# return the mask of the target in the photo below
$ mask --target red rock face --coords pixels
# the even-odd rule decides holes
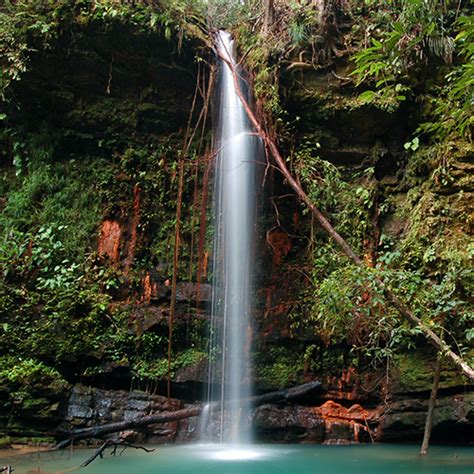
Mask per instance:
[[[273,255],[272,259],[274,264],[278,266],[290,251],[292,247],[290,238],[287,233],[277,227],[267,232],[266,239],[267,243],[270,248]]]
[[[137,183],[134,187],[134,191],[133,212],[128,226],[129,238],[129,243],[127,251],[127,255],[124,264],[124,270],[127,275],[134,261],[137,242],[137,232],[138,226],[140,222],[141,206],[141,192],[140,188]]]
[[[120,244],[122,233],[122,229],[120,223],[114,220],[105,220],[102,224],[98,245],[98,251],[99,255],[108,257],[112,263],[117,263],[120,258]]]
[[[328,396],[340,400],[353,400],[362,398],[359,389],[359,376],[354,367],[350,367],[349,369],[344,369],[339,377],[333,376],[327,378],[326,382],[328,387]]]
[[[128,274],[132,265],[133,265],[138,237],[138,226],[140,222],[141,207],[140,188],[137,183],[134,188],[134,193],[133,210],[129,218],[122,220],[108,219],[103,221],[101,228],[98,244],[98,254],[108,258],[112,264],[121,263],[124,273]]]
[[[286,289],[278,286],[278,284],[271,284],[259,290],[262,300],[264,297],[265,306],[262,312],[257,316],[259,327],[258,336],[265,338],[271,338],[275,337],[282,338],[286,337],[291,339],[292,333],[287,315],[292,303],[288,303],[281,295]]]
[[[336,402],[329,400],[319,407],[319,410],[323,418],[329,419],[350,420],[363,421],[369,418],[369,413],[361,405],[357,404],[352,405],[349,409]]]
[[[355,404],[347,408],[331,400],[326,402],[322,405],[312,407],[295,405],[287,406],[263,405],[257,408],[255,412],[255,426],[258,438],[267,441],[302,442],[308,443],[342,444],[372,441],[375,439],[374,425],[379,415],[378,411],[365,409],[360,405]]]
[[[156,296],[157,294],[157,283],[152,281],[150,273],[147,273],[145,277],[142,280],[142,295],[141,302],[146,304],[150,304],[151,300],[151,298]]]
[[[361,432],[365,432],[373,439],[372,433],[369,427],[369,422],[378,417],[378,413],[374,410],[366,410],[360,404],[355,404],[347,408],[331,400],[329,400],[319,407],[315,409],[324,421],[326,433],[331,433],[341,428],[345,428],[345,430],[352,433],[352,441],[359,442],[359,436]]]

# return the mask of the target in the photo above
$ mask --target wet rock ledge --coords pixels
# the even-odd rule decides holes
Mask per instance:
[[[427,408],[427,397],[415,396],[372,406],[344,401],[324,400],[324,394],[313,400],[305,400],[305,404],[266,404],[255,409],[252,415],[257,440],[263,442],[345,444],[379,442],[419,442],[422,437]],[[32,409],[11,413],[9,419],[2,421],[5,436],[1,438],[4,446],[17,442],[34,444],[54,442],[54,438],[60,438],[63,431],[130,419],[160,412],[176,410],[192,406],[181,401],[140,391],[104,390],[78,384],[73,387],[67,398],[59,402],[42,397]],[[474,392],[441,394],[437,402],[433,422],[433,442],[469,444],[473,442],[471,434],[474,430]],[[187,443],[198,439],[198,418],[191,418],[159,425],[151,425],[138,431],[121,433],[131,441],[152,444]],[[23,435],[21,439],[16,437],[20,431]]]

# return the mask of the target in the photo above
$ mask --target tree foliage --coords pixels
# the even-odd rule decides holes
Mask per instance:
[[[467,9],[461,9],[461,2],[427,2],[423,0],[409,0],[400,2],[390,2],[378,11],[371,11],[371,24],[363,40],[366,44],[365,48],[355,54],[353,58],[356,66],[352,74],[356,77],[358,85],[374,86],[361,94],[361,99],[367,102],[379,101],[386,106],[390,104],[395,107],[409,96],[411,100],[417,95],[425,96],[426,103],[425,122],[420,125],[418,131],[429,135],[438,140],[442,140],[452,134],[467,137],[471,135],[472,68],[473,61],[472,39],[474,32],[473,21]]]

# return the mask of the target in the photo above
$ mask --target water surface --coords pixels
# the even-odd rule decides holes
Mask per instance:
[[[88,474],[128,474],[132,473],[151,474],[305,474],[380,474],[416,474],[420,473],[431,474],[439,473],[474,474],[474,447],[452,447],[432,446],[427,457],[419,457],[419,446],[391,445],[335,446],[254,445],[237,449],[225,446],[193,445],[191,446],[156,447],[155,451],[149,454],[129,448],[120,456],[110,456],[108,451],[103,459],[97,459],[81,471]],[[93,451],[81,449],[71,453],[44,453],[40,455],[31,455],[18,459],[11,458],[1,460],[0,465],[8,463],[13,465],[16,474],[46,474],[70,472],[88,458]]]

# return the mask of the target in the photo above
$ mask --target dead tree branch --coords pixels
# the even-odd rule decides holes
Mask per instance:
[[[442,358],[438,356],[435,370],[433,383],[429,401],[428,405],[428,409],[426,421],[423,440],[420,452],[420,455],[426,455],[428,451],[432,428],[432,421],[434,409],[436,401],[440,377],[442,362]]]
[[[109,447],[112,446],[114,447],[111,454],[115,456],[116,452],[118,446],[123,446],[125,450],[128,447],[145,451],[147,453],[153,452],[155,450],[143,447],[145,446],[136,445],[132,444],[120,439],[116,440],[108,439],[85,461],[81,465],[81,467],[86,467],[91,463],[98,457],[103,458],[104,451]]]

